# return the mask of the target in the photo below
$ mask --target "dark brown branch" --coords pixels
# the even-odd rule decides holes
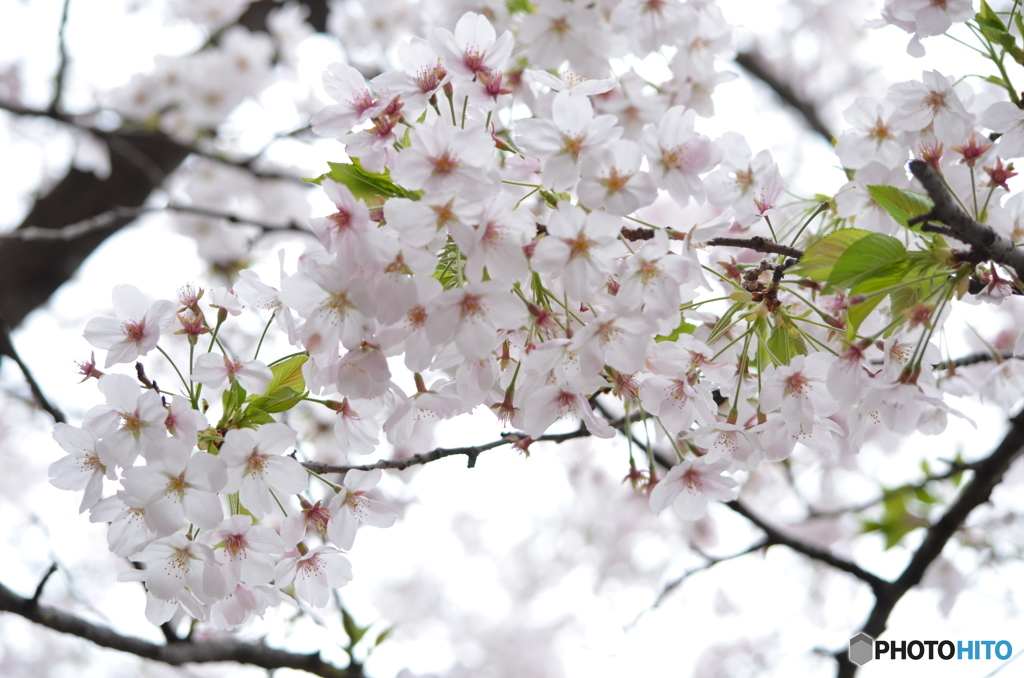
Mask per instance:
[[[467,468],[474,468],[478,457],[481,453],[502,446],[524,442],[551,442],[560,443],[573,439],[587,437],[592,434],[583,425],[578,430],[561,434],[547,434],[532,440],[524,433],[515,432],[506,434],[501,438],[481,445],[456,448],[437,448],[429,452],[413,455],[407,458],[391,460],[381,460],[373,464],[363,465],[332,465],[320,462],[302,462],[302,466],[315,473],[344,473],[350,470],[368,471],[378,469],[402,470],[417,465],[421,465],[449,457],[463,455],[467,456]]]
[[[0,583],[0,610],[17,614],[34,623],[68,634],[86,639],[102,647],[110,648],[174,666],[192,663],[235,662],[253,665],[270,670],[282,668],[298,669],[325,678],[359,678],[362,672],[345,670],[324,662],[318,654],[297,654],[261,645],[225,640],[202,642],[183,642],[161,645],[137,638],[125,636],[59,609],[40,605],[34,600],[21,597]]]
[[[914,160],[909,163],[909,169],[924,187],[934,204],[933,208],[927,213],[908,220],[909,225],[922,224],[933,221],[944,223],[951,232],[952,237],[970,245],[983,257],[1012,268],[1019,280],[1024,280],[1024,251],[1016,247],[1012,241],[996,233],[990,226],[979,223],[966,214],[956,203],[946,186],[940,174],[926,162],[919,160]]]
[[[959,497],[938,521],[928,528],[924,539],[897,580],[876,591],[876,604],[861,630],[876,639],[885,631],[888,619],[897,603],[907,591],[920,583],[927,569],[941,553],[946,544],[961,527],[970,513],[981,504],[988,502],[992,492],[1014,461],[1018,459],[1024,449],[1024,409],[1010,420],[1010,429],[995,450],[986,458],[974,464],[974,476],[965,486]],[[857,666],[848,661],[846,649],[835,654],[838,665],[837,678],[851,678],[856,674]]]
[[[834,136],[821,119],[815,106],[801,97],[792,87],[789,83],[783,80],[770,71],[763,57],[755,52],[739,52],[736,57],[736,63],[753,76],[769,87],[786,104],[796,110],[811,129],[832,145]]]
[[[783,545],[814,560],[820,561],[846,573],[850,574],[868,584],[878,599],[887,589],[889,583],[872,573],[867,571],[850,561],[837,557],[830,552],[806,543],[788,535],[767,523],[738,500],[724,503],[727,507],[746,518],[766,534],[770,545]]]
[[[70,0],[64,0],[58,33],[58,42],[59,56],[58,67],[54,79],[54,92],[47,110],[53,112],[58,112],[63,95],[64,83],[68,61],[67,47],[65,36]]]
[[[49,579],[58,569],[57,563],[53,562],[44,574],[36,588],[32,597],[29,601],[34,605],[38,604],[38,602]]]
[[[799,249],[779,244],[768,240],[760,236],[756,236],[751,238],[714,238],[704,243],[705,245],[716,246],[720,246],[739,247],[749,249],[759,252],[773,254],[778,254],[799,259],[804,255],[803,251]]]
[[[22,224],[57,229],[100,215],[119,206],[134,207],[143,205],[165,176],[176,169],[194,150],[159,133],[125,128],[112,132],[92,131],[111,149],[111,173],[105,180],[72,167],[47,195],[38,198]],[[32,310],[44,304],[61,285],[72,277],[83,261],[108,237],[129,223],[131,219],[117,219],[107,228],[99,229],[85,237],[66,242],[0,241],[0,313],[16,328]],[[282,6],[273,0],[259,0],[250,5],[237,22],[252,31],[265,31],[269,12]],[[308,21],[318,31],[325,32],[328,9],[326,0],[299,0],[309,11]],[[0,108],[19,115],[35,114],[13,104],[0,102]],[[76,124],[71,117],[50,111],[46,117],[70,124]]]
[[[51,415],[56,423],[65,423],[66,419],[62,411],[48,400],[28,367],[20,357],[13,344],[10,334],[10,327],[3,315],[0,313],[0,356],[6,356],[14,360],[23,374],[39,407]]]

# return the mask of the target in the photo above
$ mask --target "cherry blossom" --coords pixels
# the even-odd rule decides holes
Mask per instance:
[[[164,299],[150,303],[137,287],[130,285],[116,285],[112,295],[116,318],[94,318],[87,323],[84,333],[86,340],[95,347],[108,350],[105,369],[117,363],[130,363],[140,356],[146,356],[159,342],[161,332],[169,329],[173,319],[173,303]]]
[[[694,520],[702,517],[706,512],[709,499],[725,501],[735,499],[737,482],[730,477],[721,475],[728,469],[728,461],[717,461],[709,463],[700,458],[689,461],[685,461],[673,467],[655,486],[650,495],[650,505],[653,511],[659,512],[671,505],[679,517],[684,520]]]
[[[295,432],[283,424],[264,424],[255,432],[244,429],[231,430],[226,435],[220,450],[220,455],[227,467],[227,482],[223,489],[225,493],[238,492],[242,504],[257,518],[273,512],[276,505],[288,496],[302,492],[307,486],[307,473],[295,459],[280,454],[295,442]]]
[[[277,586],[283,589],[294,583],[295,596],[315,607],[325,607],[331,599],[330,590],[344,586],[353,579],[351,564],[337,549],[325,545],[321,545],[291,558],[281,561],[276,568],[274,579]]]
[[[333,498],[330,505],[331,517],[327,527],[328,538],[342,550],[351,550],[359,523],[375,527],[386,528],[392,526],[397,518],[397,511],[382,502],[370,499],[364,495],[379,483],[382,476],[382,470],[364,471],[356,469],[347,472],[342,488]]]

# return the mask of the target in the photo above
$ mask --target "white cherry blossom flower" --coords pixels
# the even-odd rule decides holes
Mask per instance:
[[[107,404],[95,406],[87,412],[82,426],[93,431],[102,439],[97,449],[102,463],[108,466],[130,467],[139,455],[146,456],[149,447],[167,436],[166,420],[167,413],[157,392],[153,390],[142,390],[136,381],[125,375],[107,374],[99,378],[98,388],[107,397]]]
[[[182,532],[154,541],[134,558],[148,564],[148,568],[138,573],[145,582],[148,592],[157,598],[166,601],[173,600],[186,588],[201,601],[208,602],[223,595],[224,581],[212,551],[209,546],[191,540]],[[135,571],[130,571],[119,576],[119,580],[131,580],[139,578]]]
[[[1002,134],[997,143],[997,150],[1000,157],[1008,159],[1024,156],[1024,112],[1013,103],[1001,101],[995,103],[988,107],[982,117],[982,124],[989,129]]]
[[[394,524],[398,516],[395,510],[382,502],[370,499],[364,495],[379,483],[382,476],[382,470],[363,471],[354,468],[346,473],[342,488],[333,498],[330,505],[331,516],[327,526],[328,538],[342,550],[351,551],[359,524],[364,524],[374,527],[387,528]]]
[[[168,300],[160,300],[150,303],[138,288],[132,285],[116,285],[113,290],[112,297],[116,318],[94,318],[87,323],[84,332],[85,339],[95,347],[108,350],[105,367],[108,368],[117,363],[131,363],[157,346],[162,331],[167,331],[174,319],[174,303]]]
[[[318,135],[342,139],[354,127],[378,115],[388,102],[377,99],[367,86],[364,76],[353,67],[342,63],[330,64],[323,75],[323,85],[328,95],[337,102],[321,110],[312,120],[313,131]]]
[[[321,608],[326,606],[330,600],[330,589],[344,587],[353,577],[350,562],[334,547],[321,545],[295,557],[289,558],[280,562],[275,570],[275,583],[281,590],[294,582],[295,595],[314,607]]]
[[[398,154],[391,169],[394,180],[407,189],[450,197],[460,195],[471,200],[481,200],[500,192],[500,183],[494,168],[495,159],[493,139],[482,127],[473,126],[461,129],[438,117],[415,126],[410,133],[411,145]]]
[[[511,54],[514,41],[511,32],[506,31],[499,36],[486,16],[467,11],[460,19],[456,25],[454,34],[443,28],[435,29],[431,37],[431,43],[442,57],[445,63],[454,74],[463,79],[471,80],[483,73],[489,73],[493,71],[504,71],[506,62]]]
[[[271,370],[262,362],[257,360],[249,361],[233,361],[224,355],[213,353],[207,353],[199,356],[195,361],[195,365],[192,372],[192,380],[214,388],[223,388],[233,383],[237,380],[246,391],[256,394],[263,394],[266,390],[273,377]]]
[[[922,73],[922,81],[907,81],[893,85],[889,91],[889,99],[898,107],[890,119],[891,124],[900,129],[916,132],[932,126],[935,136],[940,142],[953,144],[962,141],[965,136],[966,121],[970,117],[946,76],[936,71]]]
[[[651,165],[651,174],[657,186],[665,188],[678,205],[685,207],[692,196],[698,204],[704,201],[705,192],[700,174],[708,172],[719,162],[721,155],[714,144],[705,136],[695,132],[694,127],[697,111],[681,106],[674,106],[664,113],[657,127],[652,124],[645,124],[641,138],[640,144]]]
[[[557,191],[564,191],[576,184],[580,176],[580,163],[582,158],[620,137],[622,133],[614,116],[606,115],[595,116],[589,98],[574,96],[565,91],[558,93],[552,102],[552,120],[540,119],[522,120],[515,125],[516,142],[525,150],[543,161],[543,182]]]
[[[565,289],[572,299],[586,301],[604,284],[608,274],[614,270],[615,264],[614,258],[621,252],[621,246],[617,238],[622,224],[622,218],[601,212],[592,212],[588,214],[579,206],[562,203],[550,216],[547,226],[547,236],[540,239],[534,248],[530,262],[531,268],[539,272],[559,272]]]
[[[282,503],[287,496],[297,494],[306,488],[308,475],[303,467],[294,459],[280,454],[295,443],[296,435],[287,425],[275,423],[262,425],[256,432],[246,429],[235,429],[228,432],[219,453],[227,466],[228,480],[222,491],[229,494],[237,492],[243,505],[255,517],[259,518],[274,511],[276,504],[272,494]]]
[[[730,477],[721,475],[728,469],[728,462],[723,460],[709,463],[698,457],[692,460],[685,461],[673,467],[655,486],[650,495],[650,505],[652,510],[659,513],[670,505],[682,520],[693,520],[703,517],[706,512],[709,499],[728,501],[735,499],[737,482]]]
[[[504,285],[496,281],[487,281],[468,285],[446,291],[434,299],[427,310],[426,327],[427,337],[437,346],[453,340],[465,357],[476,360],[486,358],[499,343],[499,330],[511,330],[519,328],[526,322],[528,313],[522,302],[508,291]]]
[[[67,490],[85,490],[79,510],[80,514],[92,508],[101,498],[103,476],[115,481],[117,477],[113,467],[108,467],[102,463],[96,450],[97,439],[90,431],[73,427],[65,423],[56,423],[52,433],[53,438],[69,455],[49,465],[50,482],[57,488]]]
[[[625,216],[654,202],[657,196],[657,190],[648,173],[640,170],[643,157],[637,144],[633,141],[620,139],[595,152],[582,169],[582,177],[577,189],[581,201],[592,209],[604,209],[613,214]]]
[[[211,529],[219,525],[224,515],[219,495],[227,480],[224,459],[202,451],[192,454],[190,448],[171,438],[167,438],[152,446],[146,465],[126,469],[123,474],[123,484],[127,495],[145,502],[147,525],[161,536],[166,536],[178,530],[187,521],[202,529]]]
[[[247,515],[233,515],[224,520],[218,529],[203,533],[202,540],[214,549],[215,554],[220,554],[224,562],[223,572],[227,590],[233,590],[238,584],[255,585],[269,584],[273,579],[278,556],[285,551],[285,545],[281,537],[272,528],[253,525],[253,518]]]

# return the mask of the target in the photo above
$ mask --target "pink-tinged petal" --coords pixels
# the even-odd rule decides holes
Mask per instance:
[[[332,510],[332,516],[328,524],[328,537],[332,543],[341,549],[347,551],[352,549],[359,522],[353,512],[344,506],[335,511]]]
[[[266,461],[270,483],[281,499],[280,494],[291,495],[303,492],[307,488],[309,475],[299,462],[290,457],[282,456],[271,456]]]
[[[116,285],[112,292],[112,299],[115,313],[121,321],[140,321],[144,318],[149,307],[149,302],[145,295],[134,285]]]
[[[235,372],[235,377],[248,392],[256,394],[264,394],[273,378],[273,373],[264,363],[257,361],[251,361],[243,364],[241,368]]]
[[[1006,132],[1017,126],[1024,124],[1024,112],[1012,103],[1003,101],[995,103],[988,107],[982,116],[982,124],[986,127],[997,132]]]
[[[678,516],[684,520],[695,520],[704,516],[707,510],[708,502],[708,497],[702,492],[695,488],[683,487],[672,503],[673,508]]]
[[[182,506],[185,517],[199,528],[207,530],[216,528],[221,522],[223,518],[223,507],[219,495],[208,492],[192,490],[186,493],[183,499]]]
[[[382,502],[366,499],[367,511],[362,514],[361,518],[361,522],[369,526],[380,528],[387,528],[393,526],[398,517],[397,510]]]
[[[104,365],[105,370],[117,364],[132,363],[140,356],[138,344],[129,340],[124,340],[111,346],[108,351]]]
[[[655,485],[650,494],[649,503],[651,509],[658,513],[662,511],[672,503],[682,490],[682,486],[677,479],[672,477],[672,471],[663,478]]]
[[[346,473],[344,481],[344,486],[352,493],[361,493],[369,491],[379,483],[383,474],[381,469],[374,469],[370,471],[365,471],[354,469]]]
[[[102,376],[99,380],[97,386],[106,398],[109,405],[117,412],[132,412],[136,409],[140,394],[140,388],[136,381],[125,375],[111,374]]]
[[[296,433],[286,425],[277,423],[263,425],[259,428],[256,434],[256,440],[260,454],[278,454],[285,451],[289,447],[295,445]]]
[[[227,482],[227,472],[224,460],[209,453],[200,451],[193,455],[188,461],[186,476],[188,483],[192,486],[208,492],[220,492]]]
[[[102,349],[109,349],[116,344],[126,339],[122,322],[114,318],[104,317],[97,317],[89,320],[84,329],[83,336],[92,346]]]
[[[223,356],[215,353],[206,353],[198,357],[195,361],[191,376],[192,380],[213,388],[222,388],[228,384],[228,370]]]

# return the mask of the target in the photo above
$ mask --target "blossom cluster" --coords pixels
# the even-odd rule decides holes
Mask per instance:
[[[543,2],[498,23],[474,12],[397,46],[400,68],[370,79],[348,63],[328,65],[322,83],[334,101],[311,120],[315,133],[340,141],[345,152],[318,181],[335,210],[309,222],[317,241],[274,288],[246,270],[230,290],[211,291],[217,322],[211,325],[194,292],[151,304],[131,285],[114,288],[115,318],[94,318],[84,336],[107,352],[105,369],[149,354],[177,322],[193,349],[213,337],[181,377],[184,390],[167,401],[150,382],[88,368],[108,402],[90,411],[80,429],[60,424],[53,435],[70,455],[52,467],[55,485],[86,491],[81,508],[109,526],[111,551],[149,565],[125,577],[146,581],[150,619],[165,621],[179,605],[195,617],[231,627],[279,602],[282,588],[315,606],[352,577],[346,557],[359,524],[388,526],[396,511],[365,496],[382,474],[351,469],[324,504],[306,498],[309,473],[289,454],[297,433],[274,417],[307,400],[330,409],[339,455],[365,455],[409,441],[417,421],[450,419],[483,406],[519,434],[517,445],[525,451],[560,418],[578,419],[592,436],[645,433],[648,448],[673,459],[673,468],[659,480],[652,453],[645,470],[630,473],[657,512],[671,505],[684,520],[704,516],[709,501],[736,498],[741,480],[761,463],[784,460],[800,445],[845,465],[867,438],[884,433],[942,433],[952,409],[943,396],[976,394],[1010,408],[1024,376],[1018,360],[959,370],[942,362],[933,339],[956,297],[1000,303],[1013,291],[1013,277],[998,265],[960,258],[942,236],[909,229],[877,188],[908,201],[925,197],[903,168],[911,155],[931,163],[973,215],[1013,241],[1022,240],[1020,194],[1006,200],[1013,166],[1002,161],[1024,155],[1024,115],[1014,103],[987,100],[935,71],[893,87],[883,102],[860,98],[847,113],[849,125],[835,149],[852,180],[827,201],[785,199],[783,173],[767,151],[756,153],[732,131],[713,140],[698,132],[699,118],[713,115],[712,91],[732,76],[715,62],[733,55],[730,28],[713,2]],[[267,311],[299,353],[270,365],[214,349],[221,324],[244,304]],[[664,56],[672,77],[657,84],[609,64],[626,53]],[[754,251],[701,246],[712,239],[806,246],[800,261]],[[935,35],[950,27],[927,6],[913,14],[915,36]],[[198,397],[202,386],[222,394],[222,418],[212,426]],[[890,23],[909,22],[910,1],[886,3]],[[685,228],[653,223],[668,204]],[[396,384],[397,370],[412,372],[415,391]],[[104,478],[120,483],[116,494],[101,499]],[[950,22],[967,19],[948,2]],[[1003,134],[993,144],[984,129]]]

